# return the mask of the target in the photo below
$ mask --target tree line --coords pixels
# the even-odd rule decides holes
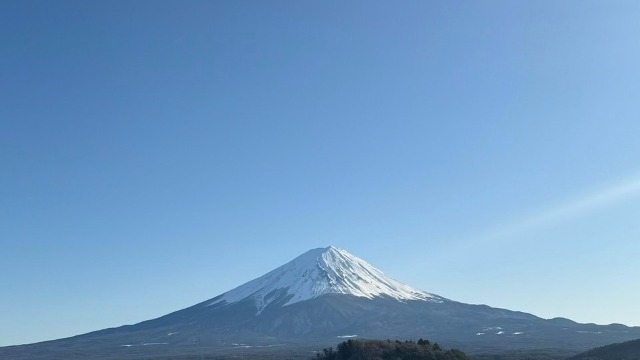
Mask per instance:
[[[322,352],[317,353],[316,358],[327,360],[396,360],[400,359],[405,360],[469,360],[469,357],[463,352],[457,349],[444,350],[439,344],[431,342],[427,340],[419,339],[417,342],[409,340],[404,341],[394,340],[374,340],[350,339],[339,344],[335,350],[331,347],[323,349]]]

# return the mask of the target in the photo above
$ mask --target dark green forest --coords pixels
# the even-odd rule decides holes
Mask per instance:
[[[317,354],[316,358],[330,360],[394,360],[398,359],[407,360],[469,360],[469,357],[462,351],[455,349],[446,350],[442,348],[436,343],[432,343],[427,340],[420,339],[416,342],[412,341],[386,340],[353,340],[351,339],[339,344],[335,350],[332,348],[325,348],[322,352]]]
[[[618,343],[596,348],[569,358],[568,360],[640,360],[640,339],[622,343]]]

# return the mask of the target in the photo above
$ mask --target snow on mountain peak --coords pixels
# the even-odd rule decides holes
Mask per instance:
[[[317,297],[328,293],[345,294],[372,299],[384,296],[396,299],[400,301],[409,300],[418,300],[441,301],[439,297],[413,288],[389,277],[368,263],[344,250],[331,246],[326,248],[313,249],[299,256],[293,260],[260,277],[242,285],[224,294],[209,306],[224,301],[228,303],[234,303],[250,298],[254,300],[259,312],[272,302],[281,299],[283,290],[290,298],[284,305],[288,305]]]

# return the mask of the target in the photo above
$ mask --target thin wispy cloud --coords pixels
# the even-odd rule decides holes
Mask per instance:
[[[546,210],[540,211],[484,232],[478,236],[474,236],[475,241],[490,240],[503,240],[523,233],[566,221],[595,212],[636,197],[640,197],[640,176],[632,180],[613,185],[555,205],[547,208]]]

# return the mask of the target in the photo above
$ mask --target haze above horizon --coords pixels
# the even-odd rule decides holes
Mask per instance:
[[[409,2],[278,2],[186,1],[88,2],[4,1],[0,3],[0,101],[0,273],[0,346],[48,340],[146,320],[207,300],[262,275],[310,249],[331,245],[345,249],[409,286],[458,301],[523,311],[546,318],[564,317],[580,322],[640,324],[638,280],[640,251],[640,140],[640,71],[640,5],[633,1]]]

